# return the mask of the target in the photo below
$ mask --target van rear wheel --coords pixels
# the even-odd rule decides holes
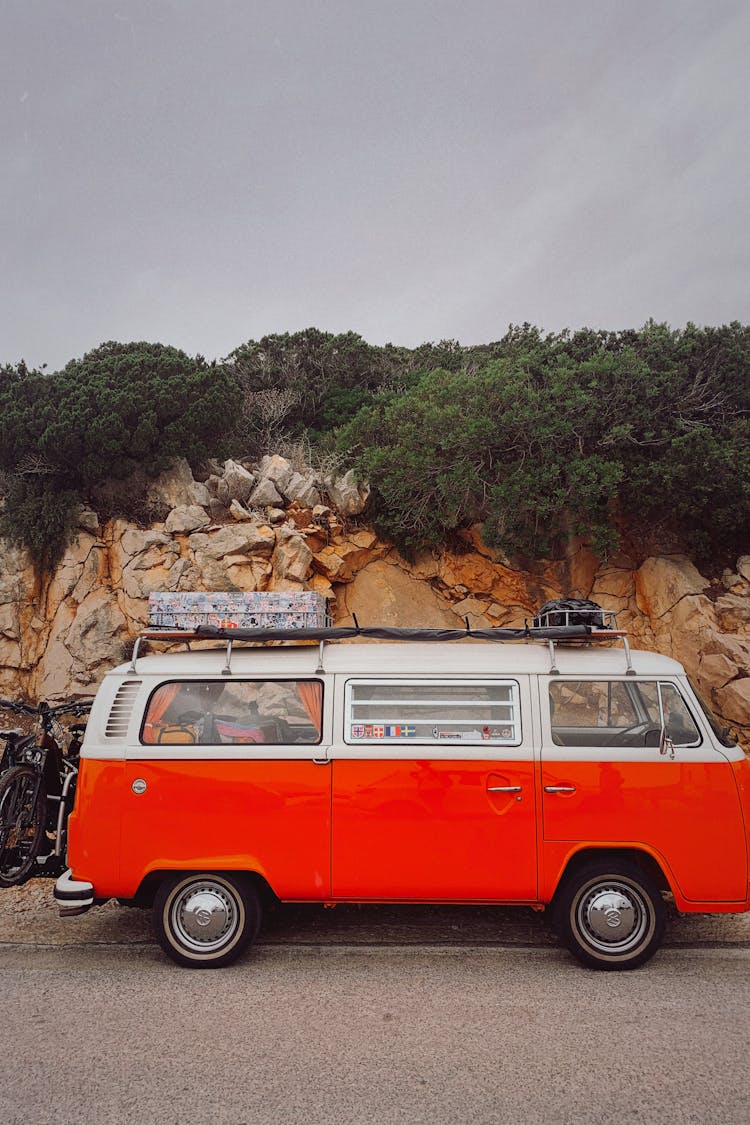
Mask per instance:
[[[577,959],[586,966],[602,970],[633,969],[643,964],[652,957],[662,943],[666,919],[666,910],[659,890],[649,877],[635,865],[624,860],[615,862],[601,861],[589,862],[567,877],[559,890],[555,905],[555,921],[560,938]]]
[[[179,965],[198,968],[215,968],[229,964],[254,940],[259,930],[261,915],[260,901],[254,887],[243,876],[208,873],[196,873],[169,878],[161,884],[154,900],[152,919],[155,935],[163,950]]]

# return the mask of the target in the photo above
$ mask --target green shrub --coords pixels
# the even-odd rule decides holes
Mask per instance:
[[[526,326],[483,354],[473,351],[471,370],[430,372],[414,386],[382,397],[363,409],[338,435],[339,448],[354,457],[359,475],[371,482],[373,515],[380,530],[407,551],[441,543],[452,529],[473,521],[484,520],[486,539],[512,554],[535,555],[555,553],[570,533],[585,535],[602,555],[617,545],[620,523],[643,529],[654,524],[668,528],[675,541],[696,557],[735,556],[747,547],[750,522],[750,333],[736,324],[720,331],[689,328],[680,334],[650,323],[640,334],[580,333],[545,339]]]
[[[144,343],[126,344],[106,343],[53,375],[27,369],[24,364],[0,371],[0,411],[5,422],[0,433],[0,467],[11,480],[3,522],[4,534],[28,548],[38,563],[49,565],[62,551],[73,507],[103,480],[128,478],[139,470],[155,475],[179,457],[197,460],[220,452],[237,423],[242,391],[229,370],[164,345]]]

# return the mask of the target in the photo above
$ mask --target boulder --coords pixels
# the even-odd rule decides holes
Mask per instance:
[[[164,550],[174,551],[179,553],[179,549],[169,536],[154,529],[129,528],[124,531],[119,540],[119,544],[122,552],[128,559],[155,549],[159,551]]]
[[[225,522],[230,518],[230,514],[229,510],[218,498],[212,497],[208,506],[208,512],[212,523],[221,523]]]
[[[64,636],[64,644],[75,660],[89,674],[91,682],[93,672],[102,666],[111,668],[116,637],[125,630],[126,623],[111,590],[101,589],[91,593],[79,606],[71,623]]]
[[[738,668],[726,655],[719,653],[714,654],[702,654],[698,667],[698,676],[703,684],[711,687],[723,687],[737,676]]]
[[[258,474],[261,481],[265,480],[272,483],[280,495],[284,495],[288,484],[294,475],[294,471],[289,461],[279,455],[263,456],[259,466]]]
[[[590,596],[594,601],[600,601],[601,596],[607,596],[617,599],[628,599],[635,594],[635,584],[632,570],[605,566],[596,575]]]
[[[197,577],[189,588],[216,591],[233,591],[235,588],[223,557],[217,558],[202,551],[198,550],[194,556],[195,573]]]
[[[750,627],[750,598],[741,594],[728,593],[715,600],[716,612],[722,631],[741,634]]]
[[[8,602],[0,606],[0,635],[9,640],[19,640],[21,635],[18,613],[13,605]]]
[[[99,535],[100,529],[100,522],[97,513],[90,508],[82,507],[78,513],[77,522],[77,526],[95,536]]]
[[[220,477],[223,472],[223,464],[214,458],[208,458],[193,467],[193,475],[196,481],[201,482],[206,484],[210,491],[212,490],[209,482],[211,477]]]
[[[283,528],[279,534],[279,540],[273,559],[274,589],[279,589],[278,580],[291,580],[299,582],[303,582],[306,577],[313,559],[312,552],[301,535],[290,529]]]
[[[263,524],[252,524],[243,528],[248,537],[248,543],[247,552],[255,557],[269,558],[273,552],[276,544],[276,534],[272,528]]]
[[[63,600],[71,596],[81,581],[87,562],[95,546],[99,546],[98,556],[94,561],[93,570],[98,574],[104,551],[101,543],[88,533],[82,532],[67,548],[56,570],[49,583],[45,611],[47,617],[52,618]],[[88,572],[92,586],[96,580],[92,574],[92,568],[90,563]],[[0,601],[4,601],[5,597],[0,597]]]
[[[272,555],[276,542],[275,532],[267,525],[258,525],[252,522],[244,522],[224,526],[209,533],[200,532],[189,536],[189,547],[195,552],[202,552],[206,557],[221,559],[228,555],[248,555],[266,557]]]
[[[313,525],[312,514],[312,509],[301,507],[295,502],[286,511],[286,517],[291,524],[299,529],[309,530]]]
[[[715,688],[712,694],[712,700],[722,716],[731,724],[744,728],[750,727],[750,677],[745,676],[734,680],[722,687]]]
[[[698,571],[689,559],[683,556],[649,557],[635,574],[637,604],[640,611],[654,620],[663,617],[683,598],[703,594],[709,584]]]
[[[166,531],[172,534],[184,534],[192,532],[199,528],[209,525],[210,519],[205,509],[197,505],[190,505],[183,507],[177,507],[170,512],[165,523]]]
[[[277,507],[283,503],[282,497],[272,481],[264,478],[259,481],[249,498],[250,505],[254,507]]]
[[[738,587],[744,586],[744,579],[738,574],[733,572],[728,568],[723,571],[721,578],[721,582],[725,589],[730,591]]]
[[[229,515],[236,521],[240,522],[252,519],[251,513],[237,500],[233,499],[230,503],[229,508]]]
[[[414,579],[400,568],[381,560],[377,560],[357,574],[353,582],[341,588],[340,599],[341,618],[336,623],[349,624],[353,612],[362,625],[390,625],[414,627],[441,627],[456,628],[456,618],[449,604],[428,585]]]
[[[230,459],[225,462],[222,477],[226,490],[221,488],[221,481],[217,486],[217,496],[227,507],[230,500],[237,500],[243,504],[248,500],[255,484],[255,479],[252,473],[235,461]]]
[[[468,617],[470,627],[479,628],[485,628],[492,627],[494,623],[487,617],[488,604],[475,598],[469,597],[452,605],[452,611],[460,619],[460,623],[465,625],[465,621]]]
[[[750,583],[750,555],[742,555],[737,561],[737,572],[746,582]]]
[[[329,583],[348,582],[352,581],[353,575],[351,570],[345,561],[334,548],[329,546],[324,548],[316,553],[313,558],[313,566],[316,572],[324,576]]]
[[[284,496],[290,503],[297,502],[304,507],[311,508],[320,503],[321,498],[312,474],[306,476],[294,471],[282,491]]]
[[[343,475],[336,477],[327,477],[325,483],[329,497],[334,507],[344,515],[357,515],[363,512],[370,492],[369,486],[364,483],[357,483],[353,468]]]
[[[195,505],[204,506],[208,504],[210,495],[205,485],[196,481],[186,459],[181,458],[149,485],[148,496],[152,502],[160,503],[171,509]]]

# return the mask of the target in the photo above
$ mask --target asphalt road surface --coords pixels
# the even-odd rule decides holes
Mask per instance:
[[[649,965],[629,973],[600,973],[584,970],[557,947],[543,920],[529,911],[473,908],[284,908],[269,920],[260,944],[227,970],[198,972],[176,968],[151,941],[145,915],[109,904],[79,919],[57,921],[43,880],[0,895],[0,1121],[9,1125],[70,1122],[314,1124],[320,1123],[526,1123],[713,1122],[729,1125],[750,1123],[750,931],[747,917],[672,918],[666,946]]]

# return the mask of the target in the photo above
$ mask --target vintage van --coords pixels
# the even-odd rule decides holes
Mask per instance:
[[[591,642],[575,646],[556,643],[557,632],[569,641],[571,630],[525,630],[526,643],[495,643],[484,639],[390,640],[391,635],[427,637],[426,631],[370,630],[380,644],[341,641],[355,630],[311,630],[319,645],[233,648],[239,629],[212,649],[140,656],[107,674],[94,701],[83,747],[76,800],[69,826],[69,870],[58,880],[54,894],[63,914],[77,914],[110,897],[152,909],[155,934],[167,954],[183,966],[208,967],[229,963],[258,935],[263,905],[273,898],[284,902],[520,904],[551,909],[559,935],[579,961],[598,969],[634,968],[649,959],[663,941],[666,897],[684,912],[741,912],[750,910],[747,824],[750,817],[750,762],[695,694],[681,665],[661,655]]]

